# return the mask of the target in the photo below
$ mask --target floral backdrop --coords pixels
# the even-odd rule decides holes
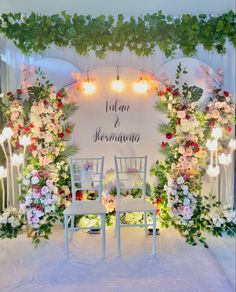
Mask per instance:
[[[158,184],[154,186],[147,185],[147,197],[156,207],[159,226],[167,227],[171,225],[178,229],[188,243],[194,245],[201,241],[207,248],[206,240],[202,232],[206,231],[216,236],[222,236],[226,234],[232,237],[236,232],[236,225],[235,212],[227,206],[223,206],[213,194],[202,194],[202,177],[212,171],[209,167],[209,152],[206,145],[213,142],[209,140],[213,130],[217,127],[223,129],[223,135],[218,139],[219,145],[219,154],[224,155],[230,158],[235,147],[231,137],[235,120],[234,115],[235,108],[230,93],[223,90],[223,73],[220,69],[214,76],[210,75],[207,68],[202,67],[203,77],[207,80],[210,99],[202,111],[198,102],[203,93],[202,89],[185,83],[181,84],[181,74],[187,74],[187,70],[179,64],[176,73],[176,79],[173,84],[168,82],[157,88],[157,83],[153,83],[152,89],[156,91],[158,98],[156,109],[165,113],[169,122],[159,126],[166,139],[160,144],[160,150],[165,156],[165,161],[157,161],[151,171],[152,175],[156,177]],[[1,104],[4,109],[5,125],[13,131],[11,143],[15,153],[24,152],[25,160],[22,172],[18,179],[22,191],[18,194],[19,208],[7,208],[0,217],[0,238],[14,238],[27,225],[35,245],[39,244],[41,237],[48,239],[54,223],[58,221],[63,222],[63,211],[71,202],[70,179],[67,157],[76,153],[77,149],[74,145],[69,146],[67,141],[73,130],[73,125],[68,121],[72,113],[76,108],[64,89],[58,90],[47,80],[41,71],[23,65],[24,80],[20,88],[15,93],[7,92],[6,103]],[[103,202],[107,211],[106,222],[109,227],[115,223],[116,194],[114,169],[109,169],[103,177]],[[76,224],[82,227],[100,227],[99,218],[92,215],[76,217]],[[144,216],[140,213],[127,213],[121,217],[123,223],[133,224],[143,222]],[[89,191],[83,192],[77,190],[76,197],[77,201],[97,198],[97,194]],[[141,197],[141,191],[138,187],[122,195],[128,197]],[[27,147],[23,147],[23,139],[28,139]]]

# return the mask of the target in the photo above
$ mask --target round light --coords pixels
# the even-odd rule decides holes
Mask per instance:
[[[31,140],[30,136],[24,135],[22,136],[20,136],[19,139],[19,143],[20,145],[25,147],[31,144]]]
[[[96,86],[94,82],[89,81],[85,81],[85,83],[84,81],[82,85],[83,93],[86,95],[91,95],[95,93],[96,91]]]
[[[111,86],[113,90],[117,92],[121,92],[123,91],[125,87],[125,83],[121,80],[119,79],[117,79],[113,81],[112,82]]]
[[[210,177],[217,177],[219,175],[220,171],[219,166],[213,167],[215,166],[208,166],[207,173]]]
[[[218,139],[222,137],[222,128],[213,128],[212,131],[212,137],[216,139]]]
[[[17,166],[23,163],[24,159],[23,155],[21,154],[17,155],[19,154],[14,153],[12,156],[11,160],[13,165],[16,165]]]
[[[2,134],[3,138],[8,139],[10,139],[13,135],[14,133],[10,127],[5,127],[2,132]]]
[[[136,82],[135,82],[133,86],[135,92],[139,94],[146,94],[150,88],[150,85],[148,81],[144,80],[140,80]]]

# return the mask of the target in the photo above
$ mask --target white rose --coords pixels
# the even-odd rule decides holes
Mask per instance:
[[[28,186],[30,184],[30,180],[28,179],[23,179],[23,185]]]
[[[177,184],[179,184],[179,185],[184,183],[185,182],[182,176],[181,176],[177,178]]]
[[[189,206],[190,204],[190,200],[187,198],[185,198],[183,202],[184,207],[185,206]]]
[[[31,179],[32,184],[37,184],[39,182],[39,178],[37,176],[33,176]]]

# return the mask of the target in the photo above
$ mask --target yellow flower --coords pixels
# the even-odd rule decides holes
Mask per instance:
[[[203,150],[198,151],[196,154],[195,152],[195,157],[196,157],[201,159],[206,157],[207,156],[207,152]]]

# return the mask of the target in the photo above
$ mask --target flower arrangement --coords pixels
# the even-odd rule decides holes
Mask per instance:
[[[52,215],[55,211],[55,206],[59,201],[58,193],[58,189],[53,183],[48,172],[43,170],[39,171],[35,170],[35,169],[25,175],[23,180],[23,184],[25,191],[25,195],[22,196],[21,201],[20,208],[22,212],[26,214],[27,222],[31,225],[33,229],[39,229],[41,225],[45,224],[47,217]]]
[[[156,106],[158,110],[165,112],[169,120],[168,124],[160,124],[160,130],[165,136],[167,140],[161,143],[161,151],[166,157],[164,162],[157,161],[152,170],[152,174],[158,178],[158,185],[154,188],[154,192],[161,201],[158,216],[163,226],[167,227],[171,224],[176,228],[185,236],[188,243],[194,245],[199,241],[206,245],[205,239],[202,235],[202,231],[206,230],[215,235],[215,222],[212,221],[212,212],[219,214],[220,218],[224,218],[224,212],[220,203],[211,201],[206,195],[204,201],[201,195],[201,177],[206,172],[207,154],[206,141],[209,135],[209,127],[215,126],[219,126],[225,129],[222,140],[228,139],[229,129],[232,127],[234,107],[228,92],[214,88],[211,92],[213,96],[206,108],[206,111],[201,111],[197,102],[202,96],[203,90],[195,86],[190,86],[185,83],[180,85],[180,78],[181,74],[186,74],[188,71],[179,64],[176,71],[176,79],[174,84],[169,84],[156,92],[160,99]],[[227,235],[235,235],[236,227],[234,220],[221,222],[221,226],[217,220],[218,227],[217,234],[222,235],[225,230],[232,230]],[[222,76],[220,75],[217,80],[222,82]],[[218,113],[215,112],[216,108]]]
[[[24,66],[23,71],[25,78],[20,89],[15,92],[17,93],[8,92],[6,102],[4,105],[6,109],[4,118],[6,125],[12,129],[13,133],[11,141],[12,147],[17,150],[24,148],[26,168],[23,169],[23,178],[21,182],[23,186],[23,194],[20,198],[21,207],[25,214],[29,225],[33,228],[33,243],[38,244],[42,235],[46,239],[50,233],[54,222],[58,219],[62,220],[64,207],[69,204],[71,198],[70,193],[70,187],[69,166],[67,160],[67,155],[72,155],[76,153],[76,148],[72,145],[67,147],[65,142],[69,137],[73,129],[73,124],[66,122],[76,108],[75,104],[68,102],[65,90],[57,91],[53,84],[46,80],[44,74],[39,69],[33,70],[27,66]],[[23,137],[27,138],[27,145],[22,141]]]
[[[22,229],[25,224],[25,218],[24,213],[20,210],[16,208],[12,207],[8,207],[2,215],[0,215],[0,238],[16,238],[18,234]]]

